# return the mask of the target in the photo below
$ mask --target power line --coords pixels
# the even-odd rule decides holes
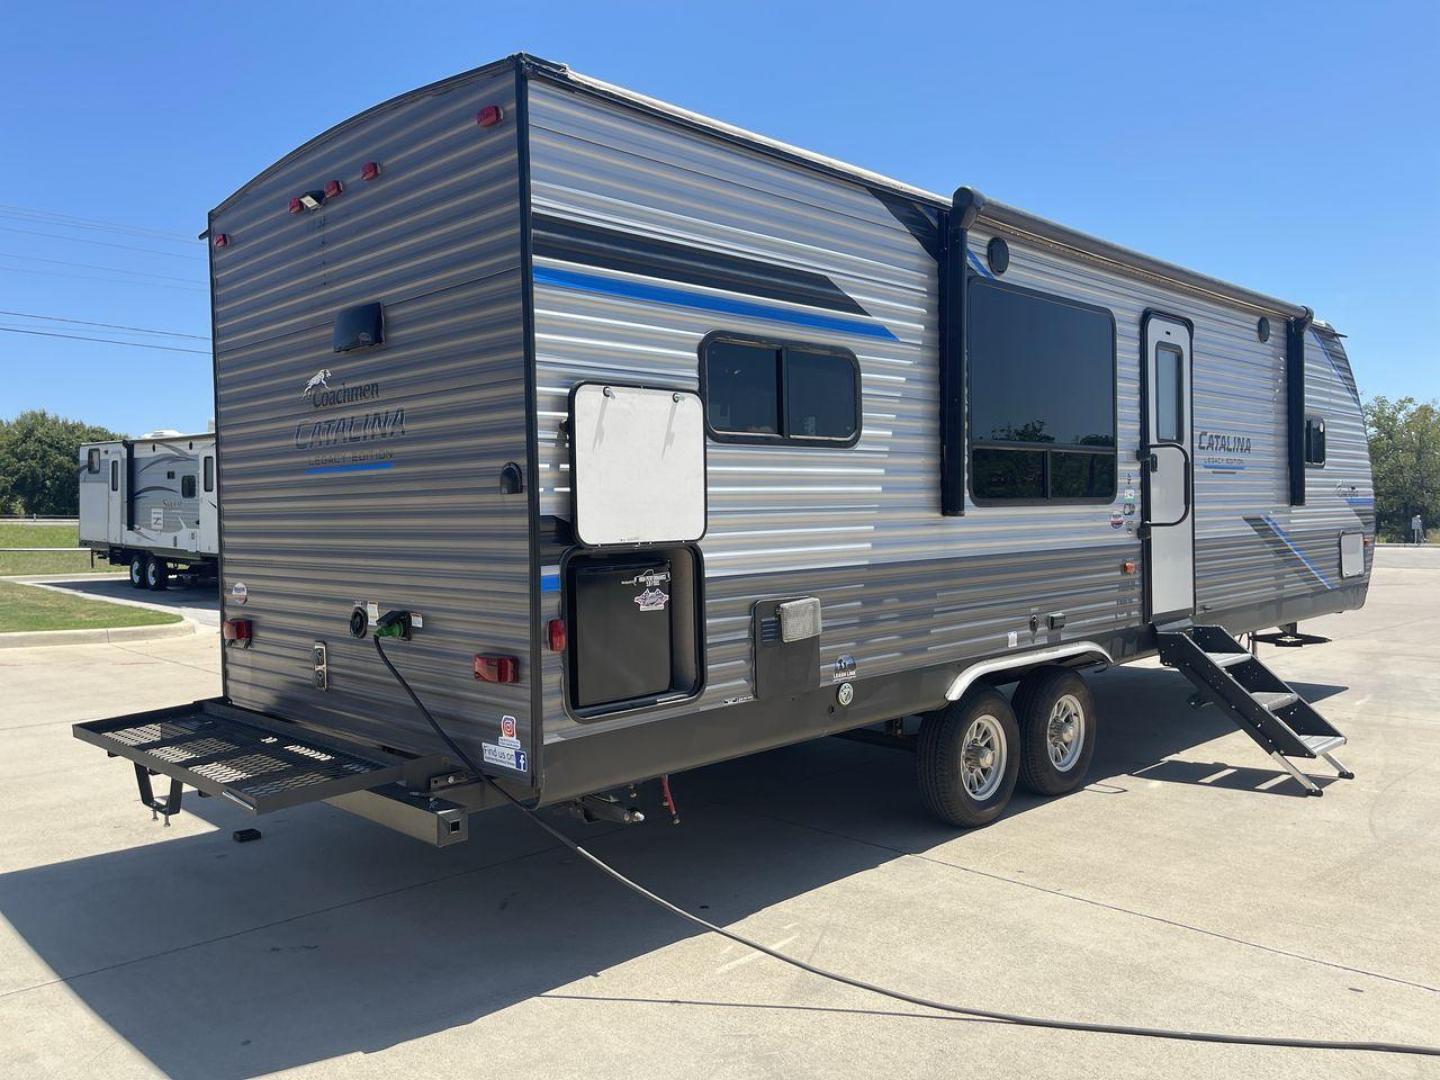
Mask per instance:
[[[4,332],[63,339],[112,344],[155,350],[196,354],[210,356],[210,350],[193,349],[140,342],[126,341],[117,339],[64,334],[10,326],[0,326],[0,332]]]
[[[18,228],[6,225],[0,225],[0,230],[21,234],[86,244],[92,246],[101,246],[132,251],[173,258],[184,259],[198,258],[203,256],[203,252],[162,251],[158,249],[141,247],[95,239],[90,237],[74,236]]]
[[[210,336],[171,331],[140,328],[118,324],[80,320],[72,318],[47,316],[23,312],[0,310],[0,316],[20,317],[50,322],[56,322],[125,331],[136,333],[185,338],[209,342]]]
[[[50,211],[0,203],[0,216],[16,218],[66,227],[95,229],[165,240],[194,246],[199,242],[188,235],[94,219],[89,219]]]
[[[152,281],[124,281],[113,276],[105,277],[62,271],[25,267],[0,266],[0,273],[12,273],[30,275],[58,276],[74,280],[101,282],[108,284],[123,284],[153,288],[160,288],[197,293],[206,293],[206,286],[191,286]]]
[[[197,284],[196,279],[157,274],[151,272],[130,270],[126,268],[96,265],[65,260],[0,252],[0,258],[6,258],[79,268],[82,269],[115,273],[127,276],[145,277],[191,285]]]

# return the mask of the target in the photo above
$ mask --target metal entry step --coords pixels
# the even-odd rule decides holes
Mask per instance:
[[[1288,759],[1292,758],[1324,759],[1343,780],[1354,777],[1331,753],[1345,744],[1347,739],[1294,690],[1221,627],[1194,625],[1181,629],[1157,629],[1157,643],[1162,662],[1181,671],[1203,695],[1219,705],[1225,714],[1272,756],[1310,795],[1322,795],[1322,789]]]
[[[187,706],[76,724],[72,730],[77,738],[207,794],[225,798],[258,815],[399,781],[412,760],[326,738],[216,700],[196,702]]]

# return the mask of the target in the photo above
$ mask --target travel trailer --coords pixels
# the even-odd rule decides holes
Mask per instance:
[[[219,547],[215,439],[213,434],[189,435],[171,431],[156,431],[136,439],[83,444],[79,452],[79,546],[90,548],[116,566],[128,564],[130,582],[135,588],[166,589],[174,572],[214,579]]]
[[[223,697],[163,711],[80,723],[75,735],[134,763],[143,802],[168,815],[189,785],[259,813],[322,799],[442,845],[466,838],[471,812],[514,798],[635,821],[634,785],[723,759],[877,724],[916,749],[921,801],[948,823],[977,826],[1000,814],[1017,782],[1052,796],[1080,786],[1102,727],[1084,672],[1159,653],[1314,795],[1322,790],[1294,761],[1334,760],[1344,738],[1235,637],[1278,626],[1298,645],[1297,621],[1364,604],[1375,536],[1371,478],[1357,389],[1340,335],[1301,306],[1159,261],[983,197],[966,186],[945,198],[519,55],[396,98],[322,133],[244,185],[210,214],[223,622]],[[172,778],[169,798],[153,795],[154,774]]]

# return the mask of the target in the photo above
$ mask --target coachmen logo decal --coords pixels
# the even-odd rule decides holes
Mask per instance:
[[[383,396],[378,380],[350,386],[343,382],[333,388],[329,381],[337,376],[326,367],[309,379],[302,394],[314,410],[325,410],[321,416],[301,419],[294,428],[294,446],[297,451],[310,454],[306,475],[380,470],[392,467],[394,453],[388,446],[406,434],[405,408],[372,408],[362,412],[329,412],[333,407],[375,401]]]
[[[315,390],[320,387],[324,387],[328,388],[328,379],[332,376],[332,372],[328,369],[320,369],[307,383],[302,393],[302,398],[308,396]]]

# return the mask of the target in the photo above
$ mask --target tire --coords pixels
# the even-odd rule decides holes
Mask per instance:
[[[1003,812],[1013,793],[1018,773],[1020,741],[1015,716],[1004,696],[991,688],[969,692],[963,699],[925,716],[917,743],[917,770],[921,797],[927,809],[944,823],[971,829],[991,823]],[[990,764],[984,762],[987,749]]]
[[[1094,752],[1097,729],[1094,699],[1085,680],[1075,672],[1061,667],[1044,667],[1031,672],[1022,680],[1013,697],[1013,705],[1020,731],[1020,784],[1029,791],[1046,796],[1066,794],[1083,786]]]
[[[169,586],[169,570],[166,561],[151,555],[146,561],[145,577],[146,585],[151,591],[163,591]]]
[[[139,552],[131,555],[129,566],[129,579],[131,586],[137,589],[147,588],[146,579],[146,569],[147,557]]]

